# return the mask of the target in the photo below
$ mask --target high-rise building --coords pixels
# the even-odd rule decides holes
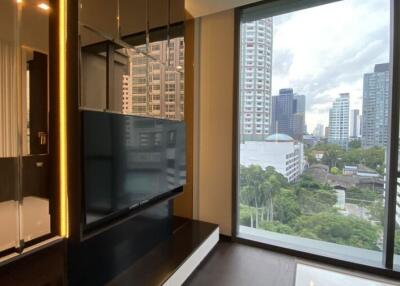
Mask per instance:
[[[297,95],[293,93],[293,89],[289,88],[279,89],[279,96],[272,96],[272,112],[271,129],[273,133],[281,133],[286,134],[292,137],[296,140],[300,141],[305,133],[305,95]]]
[[[313,135],[318,138],[320,138],[324,137],[324,125],[322,124],[317,124],[315,128],[314,127]]]
[[[350,138],[355,139],[362,137],[361,136],[361,117],[360,113],[358,109],[355,109],[350,111]]]
[[[122,80],[122,113],[131,113],[132,111],[132,80],[130,75],[123,75]]]
[[[329,138],[329,130],[330,130],[329,126],[326,126],[325,129],[324,137],[327,138]]]
[[[305,111],[306,99],[304,95],[294,95],[293,112],[294,113],[293,118],[293,135],[294,139],[299,140],[303,139],[303,135],[307,133],[305,122]]]
[[[272,61],[272,43],[273,27],[272,18],[267,18],[241,24],[240,79],[240,127],[241,141],[263,141],[270,133],[271,111],[271,83]]]
[[[294,98],[293,89],[289,88],[279,89],[279,95],[272,97],[272,116],[271,127],[272,133],[280,133],[288,135],[293,137],[293,124]]]
[[[333,102],[332,107],[329,112],[329,130],[328,143],[332,144],[336,144],[342,146],[343,148],[347,148],[349,137],[349,93],[343,93]]]
[[[305,95],[296,95],[298,94],[294,95],[294,112],[297,113],[305,113],[306,109],[306,100]]]
[[[183,118],[184,108],[184,76],[183,72],[184,60],[184,42],[183,38],[175,38],[170,40],[169,49],[167,41],[161,41],[150,43],[149,48],[150,55],[157,60],[151,60],[141,53],[136,50],[132,52],[131,58],[131,62],[132,98],[132,113],[138,115],[147,115],[164,118],[175,119],[179,120]],[[138,49],[145,49],[145,46],[139,46]]]
[[[376,146],[386,147],[388,140],[388,119],[389,87],[389,64],[387,63],[375,65],[373,73],[364,74],[363,91],[363,104],[362,141],[362,146],[366,148]]]

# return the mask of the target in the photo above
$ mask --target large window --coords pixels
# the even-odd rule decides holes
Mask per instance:
[[[238,176],[237,233],[240,237],[375,266],[382,266],[383,257],[389,253],[400,255],[400,215],[389,218],[385,224],[385,211],[388,207],[387,196],[391,190],[388,184],[390,174],[388,157],[391,139],[397,126],[390,125],[392,96],[391,63],[391,0],[343,0],[316,6],[300,6],[296,4],[263,4],[241,10],[239,44],[238,134],[237,142]],[[396,228],[393,248],[387,241],[393,241],[392,225]]]

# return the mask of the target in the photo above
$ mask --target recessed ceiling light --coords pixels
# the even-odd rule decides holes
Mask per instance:
[[[21,0],[16,0],[16,3],[20,4],[24,1]]]
[[[44,3],[40,3],[39,5],[38,3],[38,8],[42,9],[43,10],[49,10],[50,8],[48,4]]]

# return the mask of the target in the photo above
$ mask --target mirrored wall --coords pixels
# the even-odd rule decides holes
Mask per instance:
[[[15,252],[21,252],[24,247],[44,238],[51,233],[51,209],[49,181],[49,73],[49,16],[52,12],[49,3],[45,1],[29,0],[1,0],[0,5],[0,176],[0,257]]]
[[[80,35],[81,59],[80,63],[81,77],[81,107],[87,109],[102,110],[128,114],[177,120],[184,120],[184,51],[183,22],[184,16],[180,8],[182,1],[158,0],[135,1],[125,0],[100,1],[90,0],[80,0]]]

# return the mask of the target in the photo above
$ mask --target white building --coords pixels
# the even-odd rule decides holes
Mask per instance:
[[[285,176],[289,182],[295,181],[302,173],[304,169],[304,151],[303,144],[294,140],[293,138],[285,134],[278,134],[280,133],[268,136],[265,141],[250,141],[240,144],[240,160],[241,164],[247,167],[251,165],[258,165],[265,169],[266,167],[270,166],[275,168],[275,170]]]
[[[263,141],[270,133],[271,111],[271,82],[272,60],[272,43],[273,27],[272,18],[267,18],[241,24],[240,77],[240,127],[241,141]]]
[[[329,112],[329,133],[328,142],[331,144],[336,144],[346,148],[349,140],[349,93],[343,93],[333,102],[332,107]]]

